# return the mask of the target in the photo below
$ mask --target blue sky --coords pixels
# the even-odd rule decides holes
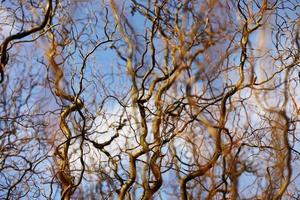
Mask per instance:
[[[106,96],[111,95],[122,97],[121,102],[130,104],[130,90],[132,86],[127,73],[126,62],[118,57],[115,49],[111,48],[113,44],[117,47],[121,54],[126,58],[128,51],[125,42],[121,40],[121,35],[117,32],[114,36],[115,43],[109,42],[99,47],[88,59],[84,75],[84,90],[81,97],[84,101],[90,117],[94,114],[95,119],[90,131],[96,131],[90,137],[100,142],[107,141],[115,132],[115,127],[122,118],[127,118],[133,123],[133,127],[126,126],[121,132],[121,136],[106,149],[112,151],[114,155],[122,155],[124,169],[128,168],[128,157],[120,148],[126,145],[133,147],[137,144],[135,140],[138,136],[138,126],[133,118],[133,109],[129,106],[124,110],[114,98],[107,98],[101,110],[101,104]],[[47,60],[44,56],[45,52],[49,46],[49,41],[43,36],[34,43],[20,43],[10,49],[11,59],[6,71],[10,78],[9,90],[7,96],[14,96],[22,102],[27,98],[26,90],[17,94],[12,93],[16,86],[39,84],[34,90],[27,104],[21,107],[19,113],[32,113],[37,114],[42,112],[55,110],[55,113],[46,115],[47,119],[40,117],[40,121],[49,121],[55,132],[59,130],[57,116],[61,110],[61,106],[67,106],[68,102],[57,100],[57,102],[48,88],[49,82],[45,81],[48,75],[53,81],[53,73],[47,67]],[[100,21],[104,19],[105,13],[100,4],[96,1],[82,7],[74,8],[61,14],[72,14],[74,21],[82,19],[87,16],[99,20],[98,24],[89,23],[85,28],[82,22],[75,25],[70,29],[76,37],[81,33],[80,40],[85,42],[72,43],[64,50],[66,54],[75,50],[74,54],[68,58],[63,67],[65,74],[63,86],[72,94],[72,86],[76,94],[79,89],[78,81],[80,78],[79,74],[83,61],[80,50],[84,56],[91,50],[96,42],[106,40],[103,30],[104,23]],[[259,103],[268,102],[275,105],[282,97],[282,93],[272,93],[268,96],[260,95],[257,100],[250,90],[246,89],[231,98],[234,103],[228,118],[229,122],[234,121],[234,124],[227,123],[227,127],[238,135],[243,133],[248,127],[243,127],[246,122],[246,116],[249,115],[254,129],[262,124],[268,127],[267,123],[259,118],[267,113]],[[178,155],[182,155],[182,162],[198,164],[204,164],[212,153],[213,141],[209,136],[206,126],[195,123],[198,127],[187,131],[173,141]],[[237,67],[240,61],[240,49],[227,58],[232,70],[225,75],[216,76],[215,72],[216,60],[224,51],[224,46],[220,45],[210,51],[205,55],[201,55],[198,60],[204,67],[203,71],[217,77],[212,83],[213,89],[212,93],[206,93],[203,97],[211,97],[213,92],[216,96],[223,92],[225,85],[234,84],[239,80]],[[272,41],[271,31],[262,32],[261,28],[251,35],[249,49],[256,57],[263,53],[264,47],[270,50],[269,58],[255,58],[254,65],[257,81],[264,80],[267,75],[283,66],[283,63],[271,63],[272,57],[276,55]],[[145,47],[143,43],[143,33],[150,28],[150,24],[137,11],[133,16],[127,7],[126,17],[133,29],[135,34],[131,39],[141,44],[140,51],[135,51],[136,60],[134,64],[136,68],[140,63],[141,55]],[[245,197],[252,195],[260,183],[265,184],[263,179],[259,182],[255,182],[255,175],[246,172],[240,178],[240,191]],[[170,170],[166,175],[161,194],[164,200],[171,196],[180,194],[171,191],[175,188],[168,187],[173,184],[178,191],[178,183],[175,179],[176,175],[174,170]],[[86,156],[87,165],[93,162],[97,164],[99,160],[107,161],[105,154],[95,149],[90,144],[86,146],[86,151],[91,148],[91,156]],[[249,148],[245,148],[242,153],[244,161],[251,161],[259,167],[263,162],[263,157],[268,154],[257,149],[253,150],[261,155],[247,157]],[[177,88],[173,89],[177,94],[171,94],[165,99],[172,101],[177,98],[185,96],[182,91],[189,77],[185,75],[178,82]],[[207,143],[197,145],[197,150],[202,157],[198,160],[191,155],[193,148],[190,142],[185,139],[194,135],[193,131],[199,131],[198,135],[190,140],[200,141],[204,138]],[[43,172],[43,176],[51,176],[53,172],[48,168],[53,163],[50,158],[39,164],[39,169]],[[162,61],[164,53],[162,39],[155,39],[154,44],[156,48],[158,62]],[[39,142],[34,140],[26,146],[29,150],[52,154],[51,147],[43,148],[34,147]],[[193,86],[195,94],[204,90],[206,82],[204,75],[202,80],[198,80]],[[217,111],[211,115],[207,112],[203,116],[208,118],[213,125],[216,121],[219,112],[217,106],[208,111]],[[154,117],[155,109],[147,111],[149,122],[149,132],[148,141],[152,140],[151,131],[151,121]],[[35,135],[35,131],[29,128],[20,130],[19,136]],[[246,100],[248,112],[243,110],[238,101],[242,98],[246,99],[251,93],[253,96]],[[26,80],[20,84],[19,76],[30,75],[35,77],[33,82]],[[108,34],[115,30],[111,25],[115,23],[110,10],[109,19],[110,24]],[[293,161],[294,177],[298,176],[298,160]],[[147,70],[151,65],[150,49],[145,60]],[[60,193],[54,184],[53,199],[60,199]],[[281,36],[287,38],[287,48],[291,43],[288,26],[286,34]],[[2,26],[0,32],[7,36],[10,26]],[[49,184],[40,183],[47,195],[50,191]],[[124,170],[120,166],[119,173],[124,179],[128,177]],[[201,69],[198,64],[194,64],[192,72],[196,72]],[[248,76],[251,63],[247,61],[245,70]],[[48,134],[47,130],[39,131],[40,138]],[[81,185],[88,188],[91,184],[85,179]],[[234,41],[234,45],[239,45],[240,35],[237,35]],[[0,19],[5,19],[5,12],[0,9]],[[291,78],[297,77],[297,69],[291,73]],[[138,167],[142,167],[142,161],[146,160],[144,155],[139,162]],[[166,145],[162,150],[167,152],[172,148]],[[298,18],[297,14],[287,14],[293,19]],[[294,109],[290,104],[288,110],[294,115]],[[295,142],[294,148],[300,150],[299,142]],[[80,165],[77,160],[73,165],[80,170]],[[78,148],[79,138],[74,143],[74,149]],[[62,26],[58,24],[54,29],[61,31]],[[217,168],[214,172],[219,176],[222,172]],[[259,142],[259,138],[252,137],[252,142]],[[268,135],[261,141],[267,141],[272,136]],[[202,180],[204,185],[209,185],[209,180]],[[156,75],[161,75],[161,71],[155,69]],[[283,74],[279,74],[277,80],[282,80]],[[140,186],[136,195],[142,195]],[[169,158],[165,156],[163,162],[167,163]],[[79,116],[75,114],[72,118],[78,120]],[[153,107],[152,99],[147,106]],[[37,176],[28,179],[32,180],[41,178]],[[58,140],[58,136],[47,140]],[[72,158],[78,158],[76,151]],[[5,174],[13,176],[14,171]],[[296,186],[299,182],[299,177],[295,181]],[[295,96],[298,103],[299,99],[296,92]],[[137,178],[138,183],[142,182],[141,178]],[[294,90],[297,91],[298,86],[294,85]],[[295,132],[298,136],[298,124]],[[239,115],[240,121],[234,120]],[[264,165],[261,172],[265,172]],[[34,191],[28,193],[33,196]],[[295,153],[293,158],[298,158]],[[141,168],[138,173],[143,173]],[[93,180],[95,185],[98,180]],[[31,36],[23,39],[31,39]],[[263,69],[268,70],[264,74]],[[40,104],[42,98],[44,104]],[[188,168],[182,164],[182,168]],[[90,176],[96,176],[97,172]],[[57,21],[53,20],[55,26]],[[25,58],[36,58],[31,60]],[[250,47],[257,48],[251,50]]]

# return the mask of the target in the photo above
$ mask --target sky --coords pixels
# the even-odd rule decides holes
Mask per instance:
[[[90,138],[100,142],[105,142],[115,133],[118,122],[123,120],[123,116],[134,122],[132,107],[126,108],[125,114],[119,103],[113,98],[103,99],[109,95],[124,97],[122,101],[130,104],[130,93],[131,85],[124,61],[118,58],[115,51],[112,47],[113,43],[109,42],[98,48],[88,60],[85,75],[84,83],[85,89],[82,96],[90,112],[94,114],[95,119],[89,132],[94,132]],[[23,74],[36,74],[36,82],[42,83],[47,76],[53,79],[53,75],[47,67],[47,61],[43,56],[44,52],[39,52],[34,49],[38,47],[46,50],[49,45],[45,37],[41,37],[34,45],[28,43],[15,45],[10,51],[17,52],[24,59],[28,56],[36,56],[37,60],[28,65],[10,65],[5,73],[10,73],[10,78],[17,81],[20,75],[19,68],[24,69]],[[38,104],[34,99],[41,96],[49,101],[39,107],[48,110],[54,109],[55,113],[46,116],[51,121],[50,125],[58,129],[56,114],[60,112],[60,105],[66,106],[69,102],[55,101],[47,84],[36,88],[29,104],[20,110],[25,113]],[[137,143],[135,139],[137,127],[129,127],[127,123],[120,132],[120,136],[105,149],[115,155],[122,155],[124,160],[122,162],[124,168],[128,167],[128,157],[119,149],[127,145],[134,147]],[[80,79],[79,72],[82,65],[82,57],[77,49],[74,54],[69,58],[64,66],[65,74],[63,86],[72,94],[72,88],[66,83],[73,81],[73,88],[76,93],[79,89],[78,80]],[[269,97],[261,95],[257,98],[252,97],[247,100],[253,124],[258,126],[266,122],[258,120],[258,116],[267,114],[259,102],[268,101],[269,105],[277,105],[281,95],[271,93]],[[95,24],[90,24],[86,27],[79,23],[71,31],[77,36],[82,32],[86,33],[79,38],[84,41],[93,38],[87,43],[92,44],[96,41],[104,41],[103,23]],[[258,30],[251,36],[250,45],[253,45],[255,56],[263,55],[267,49],[273,50],[271,32],[266,27],[266,31]],[[264,57],[254,62],[254,66],[258,81],[265,79],[266,74],[280,67],[283,63],[272,63]],[[185,141],[188,133],[173,140],[176,151],[183,156],[183,162],[195,162],[191,155],[192,147]],[[143,42],[141,35],[148,25],[138,13],[131,15],[127,10],[127,17],[135,32],[137,42]],[[240,192],[246,196],[251,194],[257,189],[253,174],[246,173],[240,177]],[[72,10],[72,17],[79,20],[85,16],[94,17],[94,11],[98,12],[101,7],[96,3],[85,7]],[[90,152],[85,161],[87,165],[97,164],[100,160],[105,162],[108,158],[89,144]],[[229,79],[222,76],[214,81],[215,94],[221,93],[224,86],[224,80],[230,80],[234,84],[239,78],[236,71],[228,74]],[[170,170],[164,183],[162,195],[166,199],[171,191],[166,184],[173,183],[174,171]],[[91,50],[91,45],[85,45],[81,43],[71,43],[65,52],[72,52],[76,46],[85,54]],[[211,143],[197,144],[197,151],[203,153],[203,157],[208,157],[210,153]],[[51,159],[47,159],[37,168],[43,172],[48,171],[43,176],[51,176],[52,169],[43,170],[51,165]],[[28,149],[40,150],[51,155],[53,149],[43,149],[43,147],[34,147],[39,141],[34,141],[32,145],[28,143]],[[123,41],[118,40],[114,45],[123,47],[118,49],[122,55],[127,55],[128,51]],[[244,158],[258,165],[262,163],[263,152],[260,157],[251,156]],[[245,90],[232,98],[232,100],[249,97],[251,90]],[[214,62],[210,60],[203,61],[206,71],[213,71]],[[6,17],[8,12],[0,8],[0,22],[4,20],[9,23],[11,19]],[[11,30],[11,25],[3,25],[0,32],[3,36],[7,36]],[[229,63],[239,63],[240,52],[238,51],[229,59]],[[243,118],[248,114],[240,107],[228,118],[233,119],[238,111]],[[72,150],[74,159],[78,159],[78,153],[74,149],[78,148],[79,140],[76,140]],[[195,93],[202,90],[204,82],[198,81],[194,89]],[[243,129],[236,120],[234,125],[228,125],[233,131]],[[156,40],[155,45],[158,51],[162,49],[161,40]],[[30,132],[30,129],[24,129],[24,136],[33,135],[34,131]],[[293,165],[294,171],[293,178],[298,174],[296,160]],[[103,102],[103,107],[99,105],[93,106],[94,98],[98,102]],[[60,199],[60,195],[55,189],[53,199]],[[49,184],[45,184],[45,193],[49,195]],[[201,141],[204,136],[199,134],[194,140]],[[124,170],[119,168],[121,176],[127,178]],[[80,168],[80,161],[76,160],[73,165]],[[149,133],[153,132],[150,125],[153,117],[149,119]],[[290,77],[296,77],[298,71],[294,70]],[[21,93],[20,99],[26,99],[26,93]],[[54,143],[60,137],[48,138]],[[88,181],[83,181],[82,186],[89,187]],[[294,149],[300,149],[299,142],[295,143]],[[98,16],[101,20],[104,16],[104,11]],[[165,146],[162,151],[168,151],[170,147]],[[141,57],[141,52],[137,52],[137,59]],[[213,142],[211,138],[206,137],[207,141]],[[90,77],[96,80],[95,82],[89,81]],[[199,126],[199,131],[207,128]],[[152,141],[150,133],[147,141]],[[204,158],[197,163],[205,163]],[[153,106],[153,101],[149,101],[149,105]],[[74,119],[79,119],[79,115],[75,115]],[[16,57],[11,57],[12,63]],[[294,183],[299,183],[299,177]],[[236,44],[241,38],[237,37]],[[296,95],[297,103],[300,98]],[[247,69],[251,66],[247,62]],[[182,85],[178,84],[178,91]],[[247,156],[247,149],[243,153]],[[112,16],[109,21],[113,23]],[[46,129],[43,134],[48,134]],[[137,195],[142,195],[140,190]],[[181,80],[183,84],[187,80]],[[146,160],[143,156],[140,160]],[[12,180],[13,174],[9,174]],[[32,195],[36,191],[30,191]],[[58,30],[62,27],[57,25]],[[291,16],[297,18],[296,14]],[[110,33],[114,30],[110,28]],[[121,37],[117,34],[116,38]],[[138,61],[134,64],[139,65]],[[254,152],[259,153],[258,149]],[[168,162],[167,158],[163,161]],[[29,37],[23,39],[32,39]],[[180,91],[177,97],[181,95]],[[265,99],[267,97],[272,100]]]

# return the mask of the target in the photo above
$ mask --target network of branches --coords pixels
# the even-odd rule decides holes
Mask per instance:
[[[300,131],[299,126],[300,104],[300,38],[300,0],[64,0],[1,0],[0,12],[0,199],[152,199],[259,199],[263,200],[300,199]]]

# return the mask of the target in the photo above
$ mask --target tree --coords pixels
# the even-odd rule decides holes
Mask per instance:
[[[7,199],[29,198],[34,199],[241,199],[299,199],[299,116],[298,74],[299,58],[299,0],[265,0],[257,1],[207,0],[99,1],[88,0],[66,1],[53,0],[37,1],[2,1],[0,10],[1,26],[1,49],[0,148],[0,198]]]

